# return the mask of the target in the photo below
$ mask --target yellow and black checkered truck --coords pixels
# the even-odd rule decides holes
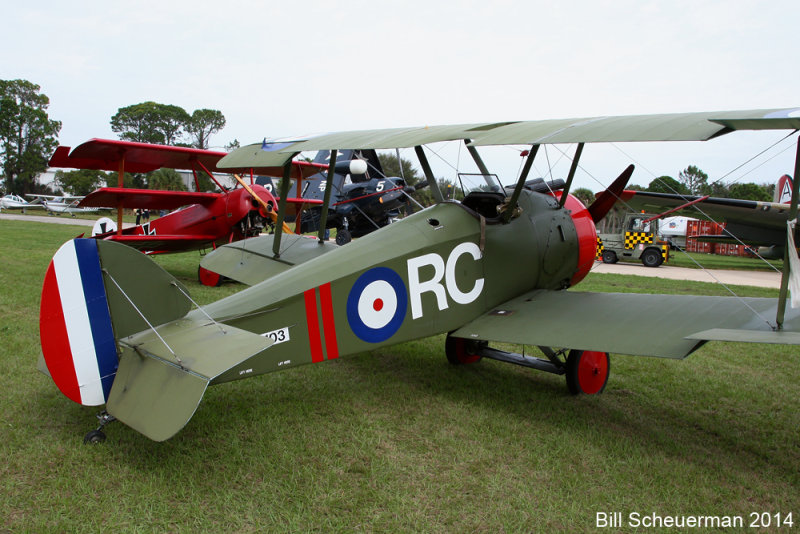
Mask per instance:
[[[615,263],[620,260],[639,260],[647,267],[657,267],[669,259],[669,247],[667,242],[658,238],[658,219],[652,219],[652,215],[640,213],[630,213],[626,215],[620,231],[616,233],[606,233],[598,234],[597,243],[597,259],[607,263]]]

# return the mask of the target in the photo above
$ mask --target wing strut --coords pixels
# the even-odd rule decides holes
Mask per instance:
[[[797,253],[788,247],[796,247],[795,243],[789,242],[787,236],[787,243],[784,252],[783,267],[777,311],[776,316],[777,329],[781,330],[783,326],[790,273],[789,254]],[[798,193],[800,189],[800,148],[800,138],[798,138],[795,165],[795,169],[792,190],[792,197],[788,219],[789,221],[796,220],[798,211]]]
[[[562,191],[561,199],[559,204],[561,208],[563,208],[569,193],[578,165],[583,149],[584,143],[580,141],[577,146],[576,150],[571,166],[565,187]]]
[[[118,187],[123,189],[124,185],[125,150],[121,149],[119,166],[118,181]],[[123,217],[123,208],[120,204],[117,207],[117,235],[120,236],[122,235],[123,223],[122,221]]]
[[[425,175],[435,201],[438,203],[445,201],[434,176],[422,146],[418,145],[414,147],[414,148],[423,171]]]
[[[330,157],[323,203],[320,215],[320,221],[319,223],[318,238],[321,245],[324,241],[329,207],[330,206],[331,192],[335,170],[338,151],[334,149],[330,151]],[[398,162],[400,161],[398,157]]]
[[[206,167],[200,160],[196,160],[197,163],[202,169],[209,177],[224,193],[228,193],[228,189],[215,179],[212,173]]]
[[[275,234],[273,244],[273,253],[276,258],[280,258],[280,244],[282,233],[282,227],[285,219],[287,200],[291,183],[292,160],[298,154],[294,153],[283,166],[283,174],[280,186],[280,195],[278,215],[278,219],[276,223]]]
[[[525,184],[528,175],[540,145],[534,144],[531,148],[528,155],[517,183],[511,198],[507,203],[504,209],[503,216],[504,223],[508,223],[510,220]]]

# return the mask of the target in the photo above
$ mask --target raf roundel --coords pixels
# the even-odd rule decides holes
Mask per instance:
[[[349,293],[347,304],[347,315],[349,324],[352,330],[361,340],[373,343],[377,343],[387,340],[395,334],[403,322],[407,307],[407,296],[405,286],[400,276],[392,269],[385,267],[377,267],[364,272],[356,281]]]

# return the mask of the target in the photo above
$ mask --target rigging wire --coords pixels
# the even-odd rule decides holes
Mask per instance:
[[[712,182],[712,185],[720,181],[747,164],[771,149],[780,143],[797,133],[797,130],[794,130],[779,140],[752,157],[724,175],[716,180]]]
[[[776,272],[781,272],[778,268],[769,262],[758,253],[757,249],[750,247],[734,234],[726,230],[726,234],[732,238],[740,245],[747,247],[755,256],[766,264],[770,268]],[[661,184],[683,200],[689,203],[690,199],[687,196],[677,191],[666,182],[662,180],[646,167],[642,166],[655,180],[659,180]],[[797,132],[793,132],[768,147],[749,159],[744,163],[725,175],[725,177],[741,167],[785,140],[791,135]],[[698,204],[693,204],[692,207],[704,217],[717,225],[723,225],[719,222],[715,218],[704,212]],[[618,146],[612,142],[612,145],[624,155],[634,161],[638,167],[639,163],[637,161]],[[622,202],[628,209],[633,211],[631,206],[617,196],[618,201]],[[688,253],[681,251],[682,252],[688,256]]]
[[[769,320],[759,313],[740,296],[735,293],[730,287],[723,283],[712,273],[688,254],[688,251],[680,250],[685,255],[703,271],[723,287],[735,298],[755,315],[767,324],[773,330],[777,328]],[[630,211],[635,211],[627,202],[615,194],[617,201],[622,203]],[[661,182],[675,194],[688,202],[685,195],[680,194],[666,183]],[[606,188],[599,180],[585,169],[579,163],[579,168],[585,172],[594,180]],[[755,251],[755,255],[776,271],[781,272],[775,266],[768,262]],[[692,206],[711,221],[716,222],[714,219],[706,214],[696,204]],[[631,159],[639,166],[635,159],[628,155],[613,143],[610,144]],[[735,239],[742,245],[744,244],[740,239],[729,232],[728,234]],[[652,171],[642,166],[650,174],[657,179]],[[566,154],[556,145],[552,145],[563,154]],[[774,146],[785,139],[785,138],[772,145]],[[766,151],[761,151],[759,155],[764,153]],[[751,158],[750,161],[755,158]]]

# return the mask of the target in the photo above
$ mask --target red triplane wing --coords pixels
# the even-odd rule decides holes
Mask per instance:
[[[228,153],[200,149],[105,139],[91,139],[72,150],[66,146],[59,146],[48,163],[52,167],[119,171],[122,162],[125,172],[143,173],[163,168],[187,170],[205,168],[212,172],[230,172],[249,173],[251,167],[218,169],[217,162]],[[293,162],[292,178],[311,176],[327,168],[327,165],[304,162]],[[282,176],[283,170],[281,166],[258,167],[257,173],[273,176]]]
[[[106,187],[97,190],[86,196],[79,205],[83,207],[96,207],[119,206],[132,209],[136,208],[159,209],[173,210],[186,205],[197,204],[208,206],[220,197],[221,193],[214,193],[136,189],[112,187]],[[316,205],[322,204],[322,200],[312,200],[291,197],[286,200],[291,204]]]
[[[98,207],[111,206],[120,206],[124,208],[144,208],[158,210],[164,209],[171,211],[180,207],[192,204],[197,204],[208,206],[220,197],[219,193],[172,191],[109,187],[96,190],[84,198],[80,206]]]
[[[784,331],[800,329],[800,309],[787,309],[783,331],[773,331],[766,321],[774,322],[778,300],[772,298],[741,298],[713,296],[659,295],[536,290],[497,306],[451,334],[460,338],[587,350],[605,351],[614,353],[672,358],[684,358],[709,340],[787,344],[800,343],[800,333]]]

